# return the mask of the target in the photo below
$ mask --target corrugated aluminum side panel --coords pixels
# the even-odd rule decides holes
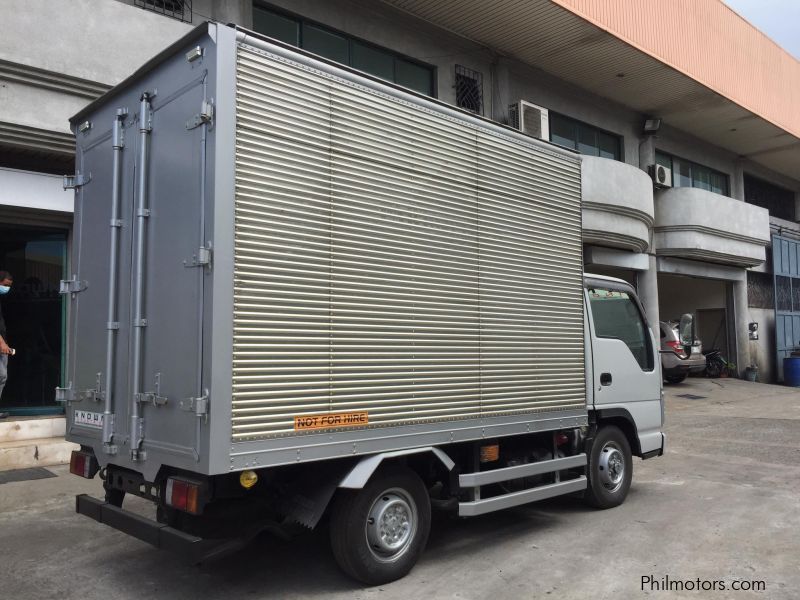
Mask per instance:
[[[585,406],[579,163],[567,156],[543,151],[403,101],[241,46],[238,59],[235,236],[234,342],[232,432],[234,440],[293,434],[295,415],[367,411],[371,427],[581,407]]]

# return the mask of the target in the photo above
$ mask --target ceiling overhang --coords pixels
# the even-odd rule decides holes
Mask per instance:
[[[500,53],[541,69],[586,90],[647,115],[660,117],[668,125],[794,179],[800,174],[800,139],[768,118],[751,110],[695,78],[618,36],[558,3],[570,4],[568,0],[492,0],[382,0],[387,3],[426,21],[472,40]],[[632,27],[648,27],[640,22],[644,15],[631,13]],[[652,24],[653,36],[658,34],[657,24]],[[671,39],[663,42],[677,44],[679,40]],[[703,48],[694,48],[695,53],[702,54]],[[755,81],[741,85],[758,85]]]

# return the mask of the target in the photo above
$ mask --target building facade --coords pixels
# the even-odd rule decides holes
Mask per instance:
[[[0,267],[15,274],[14,294],[2,301],[12,345],[18,348],[0,408],[18,415],[58,410],[52,392],[63,376],[65,308],[58,291],[59,279],[68,279],[72,194],[62,189],[60,175],[74,172],[73,140],[67,118],[191,28],[209,19],[240,25],[350,67],[583,153],[583,233],[586,270],[625,278],[637,286],[652,324],[692,314],[705,348],[718,347],[741,370],[758,365],[762,382],[780,379],[779,357],[800,341],[800,176],[800,64],[718,0],[675,0],[659,3],[587,0],[495,0],[233,0],[7,0],[0,49]]]

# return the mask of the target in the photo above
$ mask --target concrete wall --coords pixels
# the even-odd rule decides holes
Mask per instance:
[[[638,150],[644,117],[638,113],[576,87],[546,72],[510,59],[504,59],[500,62],[499,101],[500,114],[496,114],[495,118],[500,121],[507,119],[507,105],[521,99],[527,100],[554,111],[590,124],[622,137],[624,163],[639,166],[639,154]]]
[[[0,89],[0,121],[58,132],[69,132],[68,118],[91,100],[91,83],[116,84],[173,41],[191,29],[190,25],[112,0],[4,0],[2,4],[2,33],[0,37],[0,60],[12,62],[19,73],[17,80],[4,81]],[[46,73],[57,75],[56,79]]]
[[[655,208],[655,239],[656,251],[659,255],[689,258],[740,266],[755,266],[765,261],[765,247],[770,241],[769,215],[767,210],[753,205],[743,203],[721,195],[696,188],[684,188],[665,189],[656,193]]]
[[[652,183],[647,174],[633,166],[607,158],[583,156],[581,174],[583,210],[583,240],[585,244],[591,243],[620,248],[640,253],[646,251],[650,244],[650,232],[654,216]]]

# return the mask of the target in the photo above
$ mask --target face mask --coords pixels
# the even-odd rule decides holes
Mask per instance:
[[[10,286],[6,286],[0,285],[0,295],[6,294],[10,291],[11,287]]]

